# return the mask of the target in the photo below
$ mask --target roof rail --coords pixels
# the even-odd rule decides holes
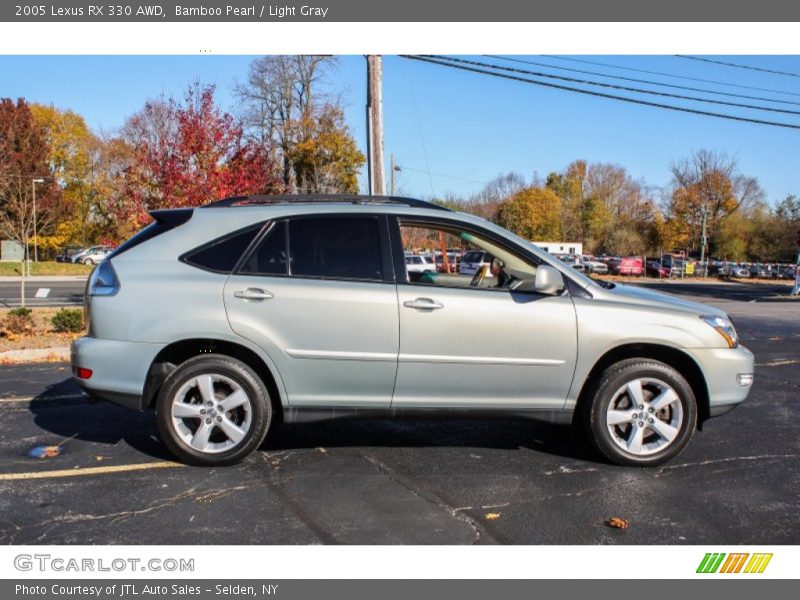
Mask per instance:
[[[423,208],[450,211],[448,208],[425,201],[410,198],[391,196],[380,196],[333,194],[305,194],[301,195],[264,195],[236,196],[222,199],[205,205],[200,208],[211,208],[260,205],[332,203],[373,204],[388,204],[403,205],[416,208]]]

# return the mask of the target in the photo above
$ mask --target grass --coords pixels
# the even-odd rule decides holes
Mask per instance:
[[[40,308],[32,308],[33,329],[31,334],[19,335],[9,334],[3,330],[2,324],[10,309],[0,309],[0,352],[12,350],[50,348],[68,346],[72,340],[83,334],[80,333],[61,333],[55,332],[51,319],[60,308],[44,307]]]
[[[90,274],[94,266],[80,264],[64,263],[60,263],[52,261],[31,262],[31,275],[36,276],[51,276],[74,275],[78,276]],[[0,262],[0,276],[20,276],[21,263],[17,262]]]

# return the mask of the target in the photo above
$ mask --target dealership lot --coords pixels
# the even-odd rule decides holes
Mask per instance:
[[[769,287],[740,284],[690,284],[666,282],[651,286],[718,306],[732,314],[744,343],[756,353],[756,383],[748,401],[726,417],[708,422],[682,455],[663,467],[648,470],[609,466],[593,455],[570,428],[508,419],[476,420],[404,420],[344,421],[285,426],[274,429],[263,447],[238,466],[223,468],[192,468],[175,464],[157,439],[152,413],[138,414],[104,403],[90,404],[72,383],[66,363],[0,367],[0,541],[7,544],[66,543],[282,544],[335,543],[704,544],[800,544],[800,368],[800,302],[761,302],[776,291]],[[50,458],[31,458],[28,452],[42,446],[59,446]],[[628,529],[614,529],[604,523],[613,516],[628,520]]]

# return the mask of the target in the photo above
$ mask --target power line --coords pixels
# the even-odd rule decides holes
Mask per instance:
[[[608,78],[647,84],[711,94],[769,102],[796,105],[800,106],[800,102],[739,94],[733,93],[679,85],[642,79],[627,77],[619,75],[614,75],[581,69],[576,69],[516,58],[493,55],[485,55],[489,58],[519,63],[535,65],[547,68],[592,75]]]
[[[679,75],[657,71],[647,70],[582,59],[552,55],[542,55],[543,57],[558,60],[588,64],[623,70],[686,80],[725,86],[780,94],[800,97],[800,93],[796,93],[772,89],[707,79],[691,77],[683,75]]]
[[[486,185],[488,182],[479,181],[461,177],[455,176],[432,172],[428,170],[418,169],[401,165],[400,167],[401,171],[412,171],[439,177],[463,181],[482,185]]]
[[[637,99],[577,88],[510,75],[462,65],[454,64],[420,56],[406,55],[399,55],[403,58],[420,61],[471,72],[557,89],[598,97],[617,100],[629,103],[706,116],[714,117],[743,122],[794,129],[800,129],[800,125],[778,122],[767,121],[756,119],[675,106],[663,104]]]
[[[795,115],[800,115],[800,111],[747,104],[682,95],[630,87],[616,84],[604,83],[528,70],[496,65],[474,61],[442,56],[436,57],[428,55],[421,55],[430,58],[436,58],[441,60],[512,72],[558,80],[636,93],[640,93],[678,99],[756,110]]]
[[[734,63],[733,63],[700,57],[685,55],[675,55],[676,57],[691,60],[717,64],[730,67],[750,70],[773,74],[800,78],[800,74],[796,73],[776,70]]]

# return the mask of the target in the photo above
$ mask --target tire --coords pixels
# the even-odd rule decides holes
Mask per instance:
[[[94,263],[92,259],[91,258],[87,258],[83,260],[83,264],[86,265],[93,265]]]
[[[655,466],[663,464],[678,455],[690,441],[697,425],[697,405],[691,386],[677,370],[661,362],[652,359],[636,358],[618,362],[604,371],[598,382],[591,400],[584,405],[583,421],[589,440],[598,451],[613,463],[625,466]],[[639,401],[634,404],[631,400],[638,397]]]
[[[156,405],[158,429],[162,440],[171,452],[187,464],[203,466],[220,466],[233,464],[240,461],[256,449],[264,440],[272,419],[272,408],[268,391],[262,379],[245,363],[225,355],[207,354],[186,361],[170,374],[160,389]]]

